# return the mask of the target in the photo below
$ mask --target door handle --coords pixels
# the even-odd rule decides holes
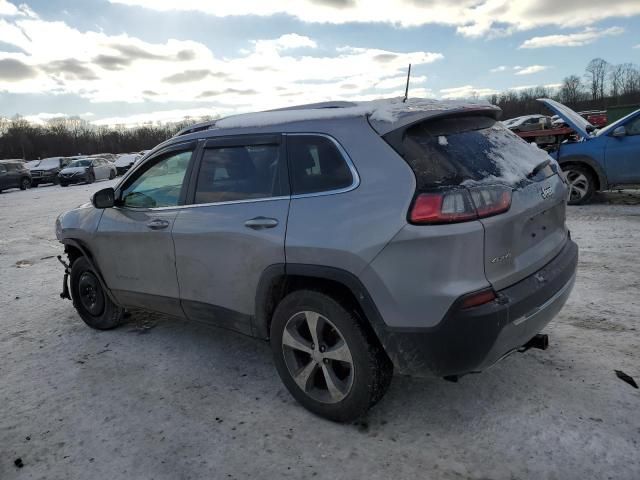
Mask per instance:
[[[279,223],[277,219],[264,217],[256,217],[245,222],[245,226],[255,230],[259,230],[276,227]]]
[[[170,222],[162,219],[157,218],[150,221],[146,224],[149,229],[155,230],[159,230],[167,228],[169,226]]]

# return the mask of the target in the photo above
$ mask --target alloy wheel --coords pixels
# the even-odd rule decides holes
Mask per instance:
[[[322,403],[337,403],[344,399],[352,389],[354,377],[354,365],[350,349],[337,327],[326,317],[316,312],[310,311],[302,311],[295,314],[287,321],[282,337],[282,346],[285,363],[293,379],[301,390],[311,398]]]
[[[587,194],[589,189],[589,180],[582,172],[574,170],[567,170],[566,173],[566,178],[569,184],[570,192],[570,201],[575,202],[579,201],[584,198]]]

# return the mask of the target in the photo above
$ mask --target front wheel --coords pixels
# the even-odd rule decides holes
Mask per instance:
[[[25,177],[21,180],[20,187],[21,190],[25,190],[29,188],[31,185],[31,181],[30,179]]]
[[[106,330],[117,327],[122,321],[125,310],[113,303],[102,287],[97,275],[85,257],[80,257],[73,262],[70,278],[71,295],[73,300],[74,306],[82,319],[87,325],[95,329]]]
[[[591,171],[586,167],[579,165],[569,165],[563,168],[569,187],[569,193],[568,204],[573,205],[577,205],[584,204],[591,200],[596,190],[595,183],[595,179]]]
[[[285,386],[296,400],[311,412],[334,421],[345,422],[357,419],[382,398],[391,381],[393,369],[391,362],[374,339],[370,339],[359,323],[357,313],[324,293],[311,290],[298,290],[285,297],[276,308],[271,327],[271,345],[277,370]]]

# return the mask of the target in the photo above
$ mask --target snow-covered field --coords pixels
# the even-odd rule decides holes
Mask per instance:
[[[395,378],[387,397],[358,425],[337,425],[314,417],[295,403],[278,379],[266,344],[232,333],[151,314],[134,314],[122,328],[101,333],[84,326],[68,301],[60,299],[62,269],[54,257],[61,250],[52,230],[56,214],[86,201],[90,193],[113,183],[104,181],[90,186],[53,187],[0,193],[0,479],[145,479],[222,478],[523,479],[640,479],[640,391],[617,378],[613,370],[622,370],[640,382],[640,191],[604,194],[593,205],[568,208],[571,232],[581,249],[578,281],[569,303],[549,328],[551,349],[513,355],[483,374],[467,376],[455,384],[436,379]],[[24,468],[13,465],[20,457]]]

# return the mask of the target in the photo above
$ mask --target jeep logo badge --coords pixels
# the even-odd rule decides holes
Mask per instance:
[[[550,185],[545,187],[541,189],[541,195],[543,199],[547,199],[553,196],[554,193],[552,188]]]

